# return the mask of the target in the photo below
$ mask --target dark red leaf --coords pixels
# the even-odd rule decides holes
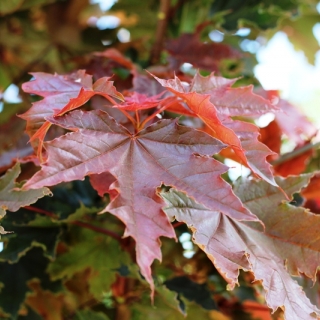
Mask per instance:
[[[242,163],[246,165],[256,174],[275,186],[275,181],[271,171],[270,166],[266,161],[266,157],[273,153],[264,145],[258,141],[258,128],[251,124],[238,121],[234,121],[229,117],[230,113],[229,111],[222,114],[219,113],[215,106],[211,101],[211,96],[208,94],[203,94],[192,91],[193,86],[189,87],[181,82],[177,77],[169,80],[163,80],[155,77],[160,83],[170,91],[183,100],[188,106],[212,131],[212,135],[232,147],[235,153]],[[209,78],[199,78],[203,87],[205,82],[221,83],[221,86],[225,88],[232,82],[223,78],[219,79],[214,82],[215,78],[212,74]],[[254,101],[259,101],[265,106],[269,105],[266,100],[255,95],[250,91]],[[195,89],[200,87],[199,82],[195,81]],[[240,104],[239,110],[247,106],[245,101],[242,107]],[[224,102],[232,103],[232,99],[226,99]],[[251,95],[247,91],[244,96]],[[249,106],[253,102],[249,102]],[[228,106],[224,107],[228,110]]]
[[[114,198],[117,194],[116,190],[110,190],[110,186],[116,181],[116,179],[113,175],[108,172],[104,172],[100,174],[94,174],[90,175],[90,182],[92,186],[98,193],[101,197],[105,194],[108,193],[112,193],[112,198]]]
[[[261,115],[270,112],[277,112],[279,108],[266,99],[254,93],[253,92],[253,86],[238,87],[234,88],[231,86],[239,79],[227,79],[222,77],[216,76],[212,73],[208,76],[204,77],[197,72],[193,79],[189,89],[192,93],[194,91],[198,93],[210,95],[210,101],[213,103],[217,110],[220,118],[222,120],[227,117],[232,116],[252,116]]]
[[[102,52],[96,52],[92,55],[99,57],[103,57],[108,58],[115,61],[129,70],[133,70],[136,68],[132,61],[125,57],[121,52],[114,48],[110,48]]]
[[[197,34],[182,34],[178,39],[170,40],[166,43],[166,48],[171,56],[180,64],[187,62],[192,64],[195,68],[199,68],[204,69],[211,71],[213,70],[218,71],[218,67],[221,60],[225,59],[238,58],[240,57],[240,53],[231,47],[225,44],[217,43],[212,42],[206,43],[201,42]]]
[[[296,107],[289,102],[285,100],[280,98],[278,92],[273,90],[267,91],[260,89],[258,93],[271,101],[278,101],[277,106],[281,112],[278,112],[275,117],[275,120],[279,126],[283,133],[287,135],[289,139],[299,145],[303,144],[306,140],[310,140],[313,136],[314,137],[318,130],[310,120]]]
[[[132,236],[136,241],[137,260],[142,273],[153,288],[150,266],[154,259],[161,259],[159,236],[174,237],[174,230],[162,211],[163,202],[157,195],[156,190],[163,184],[174,187],[185,192],[208,207],[240,220],[256,220],[256,217],[243,207],[240,201],[233,194],[231,188],[220,176],[228,168],[212,158],[207,156],[218,152],[225,146],[217,140],[202,132],[190,128],[178,126],[176,120],[162,120],[136,134],[132,134],[125,128],[117,123],[103,111],[93,111],[89,112],[75,111],[61,117],[56,117],[49,120],[54,123],[68,129],[76,129],[76,132],[69,133],[45,144],[48,154],[47,162],[42,165],[42,170],[34,175],[26,184],[24,188],[35,188],[54,185],[60,182],[82,179],[87,175],[109,172],[117,179],[109,188],[114,189],[120,194],[104,209],[119,217],[127,226],[125,236]]]
[[[135,111],[153,108],[159,105],[164,99],[160,97],[166,92],[163,92],[157,95],[153,96],[148,96],[144,94],[141,94],[137,92],[128,93],[128,96],[125,97],[125,99],[124,103],[116,105],[114,107],[125,110],[130,111]]]
[[[320,224],[320,216],[311,213],[303,208],[294,207],[287,203],[282,192],[277,188],[263,181],[247,180],[245,181],[237,181],[235,192],[249,209],[256,214],[265,225],[265,229],[255,222],[247,221],[236,221],[216,211],[212,211],[200,204],[189,198],[183,193],[172,189],[168,192],[160,193],[168,204],[164,210],[170,218],[185,222],[193,232],[193,240],[208,256],[229,283],[229,288],[233,288],[238,281],[239,269],[253,272],[256,280],[260,280],[266,291],[266,298],[268,306],[274,311],[279,307],[284,309],[287,320],[314,319],[319,317],[320,311],[310,303],[302,289],[291,277],[289,273],[296,275],[303,273],[314,280],[320,260],[320,243],[318,235]],[[277,183],[290,196],[308,183],[311,175],[281,179],[277,178]]]
[[[79,72],[64,76],[41,73],[33,73],[35,80],[23,84],[22,88],[26,92],[36,94],[45,98],[33,104],[32,108],[20,116],[27,121],[27,132],[32,140],[39,139],[38,154],[40,156],[44,138],[51,124],[45,119],[52,115],[61,115],[69,111],[79,107],[88,101],[93,95],[100,95],[110,100],[111,96],[123,100],[123,96],[113,87],[113,82],[108,80],[110,78],[101,78],[92,85],[92,77],[83,71],[77,71]]]
[[[297,175],[302,173],[305,172],[308,162],[314,153],[313,150],[307,150],[307,151],[278,165],[274,165],[274,168],[275,174],[285,177],[289,176],[290,175]],[[295,148],[297,149],[301,148],[299,147],[300,148]]]

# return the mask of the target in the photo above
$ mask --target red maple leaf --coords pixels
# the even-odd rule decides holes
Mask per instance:
[[[134,111],[147,109],[157,107],[164,99],[160,97],[165,93],[164,91],[161,93],[157,95],[153,96],[149,96],[134,91],[134,92],[127,93],[129,94],[125,97],[125,101],[121,104],[116,105],[117,108],[130,111]]]
[[[200,68],[208,70],[219,70],[218,66],[220,62],[224,59],[230,59],[235,58],[239,59],[240,53],[228,45],[214,42],[206,43],[201,42],[199,38],[199,34],[195,33],[196,34],[183,34],[177,39],[171,40],[167,42],[166,47],[169,53],[176,61],[173,62],[173,64],[181,64],[187,62],[192,64],[196,68]]]
[[[258,140],[259,132],[257,127],[249,123],[240,121],[233,121],[230,116],[244,116],[260,114],[277,110],[269,101],[253,93],[251,86],[242,88],[231,88],[231,85],[236,81],[217,77],[212,74],[207,77],[202,77],[197,73],[190,85],[182,83],[177,77],[169,80],[165,80],[155,77],[161,84],[187,104],[187,105],[195,115],[201,119],[212,132],[212,135],[233,148],[235,153],[242,163],[246,165],[256,174],[273,185],[276,185],[270,166],[266,161],[266,157],[274,153]]]
[[[278,91],[271,90],[267,91],[261,89],[257,92],[271,101],[274,100],[278,101],[277,105],[280,111],[275,116],[275,120],[282,131],[287,137],[298,145],[303,145],[307,139],[308,141],[315,136],[318,130],[312,122],[295,106],[289,102],[285,100],[280,98]]]
[[[33,104],[31,109],[19,116],[27,121],[26,130],[32,141],[38,139],[39,141],[37,154],[41,159],[41,154],[43,141],[47,132],[51,126],[50,122],[45,119],[53,115],[61,115],[82,105],[95,95],[100,95],[113,102],[112,97],[123,100],[123,96],[116,90],[109,78],[101,78],[93,84],[91,76],[81,70],[69,75],[62,76],[57,74],[53,75],[44,73],[32,73],[35,79],[22,85],[24,91],[42,96],[44,99]]]
[[[193,241],[206,253],[229,284],[231,289],[238,283],[239,269],[253,272],[256,280],[262,280],[262,284],[266,291],[266,300],[269,307],[274,311],[279,307],[284,308],[286,319],[316,319],[320,311],[312,305],[300,286],[291,278],[290,274],[298,276],[301,272],[314,280],[320,260],[320,243],[317,236],[320,225],[320,216],[312,214],[304,208],[294,207],[287,203],[282,192],[264,181],[247,180],[245,181],[237,181],[235,191],[246,207],[256,214],[265,226],[264,230],[261,225],[251,221],[237,221],[219,212],[209,210],[204,206],[189,198],[183,193],[173,189],[160,193],[168,205],[163,209],[171,219],[186,223],[193,232]],[[298,191],[309,182],[310,175],[291,177],[285,179],[277,178],[277,183],[289,196]]]
[[[157,195],[157,188],[163,184],[174,187],[185,192],[208,208],[220,212],[237,220],[258,220],[255,216],[242,206],[241,202],[233,193],[230,186],[220,176],[228,168],[210,156],[219,152],[224,146],[221,142],[200,131],[190,128],[179,126],[175,120],[162,120],[135,134],[130,133],[126,128],[119,124],[105,112],[100,110],[85,112],[78,110],[61,117],[52,117],[48,119],[53,123],[74,131],[44,144],[48,154],[47,161],[42,165],[42,169],[27,182],[24,188],[36,188],[55,185],[61,182],[82,179],[87,175],[98,174],[105,172],[111,173],[116,179],[108,188],[115,190],[119,193],[104,210],[110,212],[120,218],[126,225],[125,236],[132,236],[136,242],[137,261],[144,276],[153,288],[150,266],[154,259],[161,259],[159,236],[175,237],[175,233],[167,218],[161,209],[164,203]]]

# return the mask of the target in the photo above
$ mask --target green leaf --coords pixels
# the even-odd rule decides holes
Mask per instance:
[[[95,231],[77,227],[72,227],[70,235],[72,239],[69,247],[69,251],[57,257],[57,259],[50,264],[48,268],[48,271],[53,279],[71,278],[76,273],[86,269],[90,269],[90,275],[89,280],[90,292],[98,299],[102,297],[103,293],[109,290],[111,285],[115,280],[116,270],[122,266],[128,264],[130,260],[127,254],[121,250],[120,246],[117,241],[106,235],[100,234]],[[108,229],[113,225],[105,223],[98,226],[104,226]]]
[[[198,25],[204,21],[208,19],[209,14],[210,10],[211,0],[194,0],[192,1],[188,1],[182,6],[181,19],[178,20],[180,25],[179,26],[179,30],[180,34],[183,33],[193,33]],[[171,23],[175,23],[177,21],[170,21]]]
[[[316,24],[320,22],[319,15],[320,14],[313,14],[305,15],[295,20],[291,20],[287,19],[282,22],[282,30],[287,33],[289,39],[294,46],[295,50],[302,50],[304,53],[309,63],[314,65],[315,61],[315,54],[320,48],[319,44],[313,33],[313,28]]]
[[[101,312],[97,312],[90,310],[80,310],[82,311],[78,311],[73,319],[74,320],[109,320],[109,317],[105,314]]]
[[[169,289],[183,295],[187,300],[193,301],[197,303],[207,310],[216,309],[217,307],[206,285],[204,284],[199,284],[191,280],[185,276],[179,276],[181,277],[176,277],[172,279],[168,280],[164,283],[168,289]]]
[[[1,111],[0,124],[4,124],[10,120],[10,118],[21,112],[23,109],[23,104],[17,103],[4,103],[3,110]],[[1,86],[1,75],[0,77],[0,88]]]
[[[95,213],[99,212],[100,210],[96,208],[88,208],[86,207],[81,203],[79,208],[73,213],[71,214],[65,219],[58,221],[61,223],[71,223],[75,221],[82,220],[85,216],[89,215],[93,215]]]
[[[48,5],[48,4],[60,1],[62,0],[24,0],[24,1],[20,9],[22,10],[31,9],[35,6],[39,6]]]
[[[45,197],[38,200],[36,206],[42,209],[55,214],[60,220],[62,222],[70,216],[75,214],[78,209],[82,208],[83,212],[81,210],[77,215],[81,216],[93,211],[97,212],[101,209],[88,209],[94,207],[104,207],[105,205],[102,198],[98,196],[97,192],[93,189],[89,181],[89,179],[85,179],[85,181],[74,181],[70,183],[60,184],[52,187],[53,197]]]
[[[12,263],[17,262],[30,249],[35,246],[39,246],[44,250],[44,255],[50,258],[54,258],[57,241],[61,232],[60,226],[52,222],[48,217],[38,216],[32,221],[23,223],[17,223],[15,217],[23,214],[22,210],[15,213],[10,213],[10,219],[7,215],[3,220],[3,224],[5,228],[14,232],[14,234],[6,238],[8,241],[3,251],[0,252],[0,261],[6,261]],[[32,215],[31,211],[26,214]]]
[[[146,35],[153,35],[156,28],[157,19],[157,15],[159,7],[158,1],[143,1],[128,0],[124,1],[117,1],[110,12],[110,14],[117,15],[119,12],[119,17],[122,14],[123,23],[127,22],[127,27],[129,30],[132,38],[135,39],[143,37],[146,37]],[[123,17],[123,13],[125,13],[125,18]]]
[[[0,307],[5,312],[11,314],[13,319],[16,319],[18,312],[27,292],[31,292],[31,289],[27,285],[28,281],[35,278],[40,280],[42,288],[54,291],[60,290],[60,282],[52,282],[49,277],[49,276],[45,271],[48,265],[48,259],[44,257],[42,249],[38,248],[33,248],[24,256],[20,259],[18,263],[11,264],[6,262],[0,262]]]
[[[7,65],[0,64],[0,91],[4,92],[3,91],[11,84],[11,79],[9,69]],[[0,26],[1,28],[1,24]]]
[[[12,0],[8,1],[0,1],[0,16],[2,16],[13,12],[17,10],[22,4],[24,0]]]
[[[227,30],[232,31],[242,27],[254,27],[263,30],[276,27],[279,20],[285,16],[297,14],[298,8],[298,2],[295,0],[292,1],[288,0],[279,1],[273,0],[269,0],[265,2],[254,0],[239,1],[235,0],[215,0],[212,5],[210,13],[213,17],[218,14],[224,13],[224,22],[221,26]]]
[[[183,303],[186,307],[186,311],[184,314],[179,307],[180,303],[177,298],[177,294],[163,286],[156,288],[156,292],[154,300],[154,305],[151,305],[149,298],[145,296],[139,304],[134,304],[132,307],[132,320],[146,320],[144,319],[161,320],[165,319],[168,320],[189,320],[198,319],[205,320],[220,319],[210,316],[210,311],[205,310],[195,303],[189,302],[185,299],[183,299]]]
[[[41,188],[27,191],[19,189],[21,185],[15,182],[21,171],[19,162],[14,167],[6,172],[5,175],[0,178],[0,219],[4,217],[6,209],[15,212],[21,207],[26,206],[35,202],[40,198],[46,195],[51,195],[51,191],[47,188]],[[0,232],[1,235],[1,229]]]

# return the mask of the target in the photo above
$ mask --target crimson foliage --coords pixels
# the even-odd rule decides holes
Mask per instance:
[[[317,269],[320,264],[319,219],[317,208],[319,176],[314,174],[312,138],[316,135],[316,128],[290,104],[278,98],[277,93],[259,90],[239,79],[221,76],[226,72],[223,64],[230,60],[238,61],[243,54],[228,44],[204,43],[199,38],[209,22],[198,26],[193,34],[185,34],[167,43],[168,65],[151,64],[145,72],[119,51],[113,48],[90,54],[77,65],[81,69],[59,74],[32,71],[32,79],[22,85],[23,94],[30,94],[32,106],[24,104],[18,119],[5,109],[0,115],[7,118],[0,127],[0,137],[4,137],[9,124],[20,124],[10,133],[9,144],[1,140],[0,212],[4,249],[0,254],[0,317],[16,319],[137,319],[143,318],[179,319],[183,317],[220,320],[226,315],[231,319],[271,319],[270,310],[274,318],[295,320],[320,318],[317,295],[308,288],[308,278],[317,284]],[[232,159],[250,170],[250,175],[232,182],[228,175],[227,159]],[[297,148],[289,155],[279,155],[283,134],[297,143]],[[276,116],[268,126],[260,130],[254,120],[270,112]],[[21,122],[25,126],[30,145],[15,143],[21,136]],[[295,202],[304,198],[316,208],[315,214]],[[224,29],[234,25],[234,15],[225,13]],[[198,68],[186,73],[180,65],[188,61]],[[181,244],[192,249],[192,258],[182,251]],[[215,1],[211,8],[223,12],[220,1]],[[272,20],[272,9],[264,11]],[[288,112],[294,125],[288,126]],[[194,49],[199,55],[189,52]],[[281,8],[290,11],[291,7]]]

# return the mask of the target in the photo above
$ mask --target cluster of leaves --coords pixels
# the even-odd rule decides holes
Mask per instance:
[[[298,13],[298,3],[285,1],[280,5],[272,2],[267,6],[252,0],[240,6],[232,1],[188,1],[184,4],[178,2],[167,9],[168,17],[179,17],[167,21],[169,30],[175,35],[185,31],[196,31],[166,42],[166,65],[150,65],[146,73],[114,47],[63,63],[63,70],[70,73],[57,74],[33,71],[31,80],[22,85],[23,94],[33,105],[23,104],[16,108],[5,106],[0,119],[0,173],[0,232],[4,246],[0,254],[0,317],[6,319],[185,319],[291,319],[319,319],[317,269],[320,264],[318,232],[320,226],[319,209],[319,177],[315,172],[319,158],[310,142],[317,132],[316,128],[289,103],[279,98],[276,92],[253,91],[253,86],[242,85],[247,81],[222,77],[229,71],[230,62],[246,59],[238,49],[226,43],[201,42],[202,33],[211,23],[232,31],[240,24],[257,30],[275,26],[280,16],[289,17]],[[224,163],[226,159],[231,159],[252,170],[250,177],[232,182],[227,174],[229,168]],[[31,6],[32,0],[19,0],[0,8],[8,23],[14,17],[9,14],[15,10],[23,16]],[[80,43],[67,43],[61,33],[62,23],[53,43],[56,49],[65,52],[68,45],[80,51],[84,50]],[[296,144],[296,150],[285,156],[279,156],[284,135]],[[7,62],[3,67],[7,76],[0,84],[4,87],[20,76]],[[274,113],[275,119],[261,131],[254,121],[266,113]],[[139,36],[148,34],[155,19],[150,18],[133,30]],[[117,12],[128,11],[137,1],[121,1],[112,8]],[[60,12],[51,9],[63,4],[58,2],[35,10],[47,10],[49,17]],[[186,61],[201,71],[183,72],[181,67]],[[151,51],[149,61],[156,61],[159,50],[156,45]],[[7,58],[20,52],[8,46],[4,48]],[[191,246],[193,256],[186,259],[183,247]],[[157,4],[150,2],[147,13],[157,12]],[[47,67],[44,71],[55,69],[56,65],[46,58]],[[305,207],[297,206],[298,199],[303,199]],[[70,71],[73,64],[83,69]],[[24,66],[32,68],[29,62],[23,62]],[[137,50],[137,41],[130,43]],[[183,242],[188,235],[192,241]],[[21,133],[26,128],[27,137]]]

